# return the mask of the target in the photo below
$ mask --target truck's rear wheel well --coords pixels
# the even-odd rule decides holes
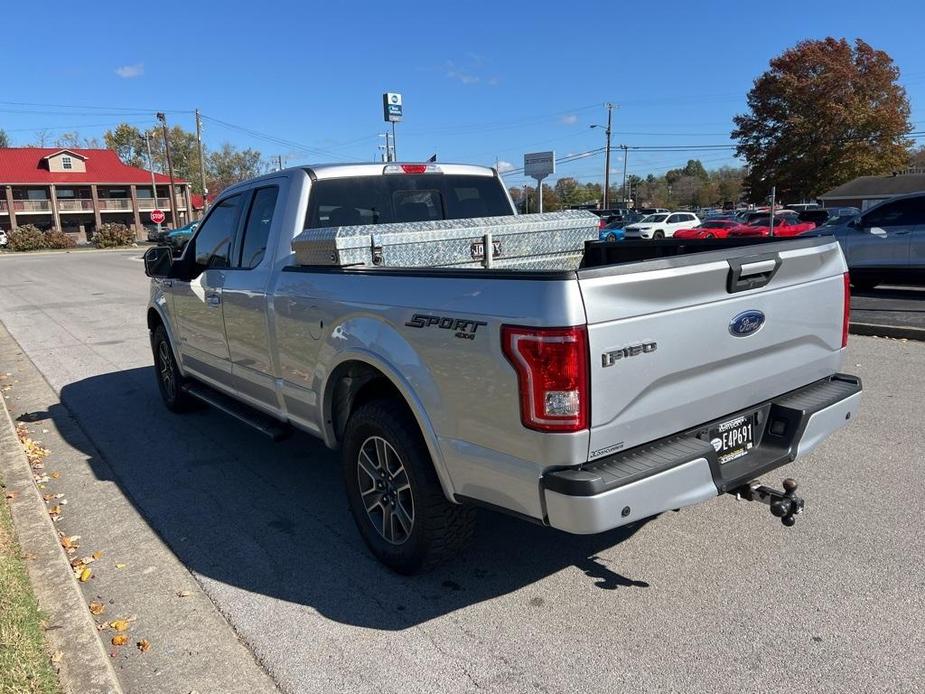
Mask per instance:
[[[147,324],[150,331],[153,332],[157,326],[162,324],[162,320],[158,312],[153,308],[149,308],[147,314]]]
[[[411,413],[410,408],[401,393],[391,380],[376,368],[362,362],[346,362],[338,367],[332,376],[333,390],[330,412],[330,419],[337,441],[341,441],[350,415],[358,408],[368,402],[379,399],[387,399],[395,401],[397,405],[405,408]]]

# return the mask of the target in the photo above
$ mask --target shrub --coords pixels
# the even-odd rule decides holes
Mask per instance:
[[[94,244],[99,248],[109,248],[134,245],[136,240],[135,233],[133,230],[122,224],[116,223],[105,223],[99,227],[94,235],[93,240]]]
[[[26,224],[17,227],[8,233],[8,248],[13,251],[30,251],[46,248],[46,234],[32,224]]]
[[[46,248],[55,249],[66,249],[76,247],[76,241],[69,235],[59,230],[53,230],[44,233],[45,246]]]

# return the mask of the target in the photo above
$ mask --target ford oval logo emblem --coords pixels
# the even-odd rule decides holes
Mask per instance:
[[[761,328],[765,321],[765,317],[764,313],[758,310],[749,310],[738,314],[731,321],[729,325],[729,330],[730,334],[736,337],[745,337],[755,333]]]

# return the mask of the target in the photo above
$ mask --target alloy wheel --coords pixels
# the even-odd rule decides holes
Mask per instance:
[[[371,436],[364,441],[357,454],[357,478],[362,502],[370,521],[384,540],[395,545],[403,544],[410,537],[414,523],[414,507],[409,478],[400,457],[389,442],[378,436]]]

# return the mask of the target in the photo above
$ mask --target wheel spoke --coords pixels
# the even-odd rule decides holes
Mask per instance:
[[[357,480],[361,499],[370,522],[383,539],[392,544],[401,544],[408,540],[414,528],[414,505],[411,482],[400,456],[390,442],[379,436],[369,436],[360,447],[357,456]]]
[[[358,467],[373,480],[374,486],[379,477],[377,467],[374,462],[363,449],[361,449],[358,461]]]
[[[398,501],[395,507],[393,515],[398,519],[405,536],[410,535],[411,529],[413,523],[412,520],[405,510],[400,501]]]

